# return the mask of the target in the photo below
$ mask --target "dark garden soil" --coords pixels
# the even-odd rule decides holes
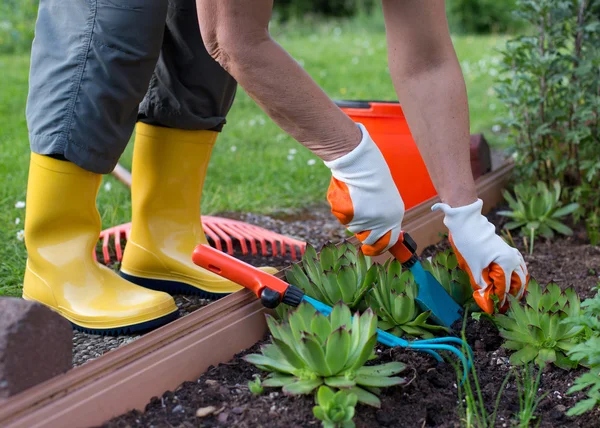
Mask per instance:
[[[293,397],[284,395],[278,389],[268,389],[260,396],[251,395],[246,383],[261,371],[239,358],[246,354],[258,351],[258,344],[251,349],[239,354],[231,361],[211,368],[196,382],[187,382],[173,392],[167,392],[161,397],[153,398],[143,412],[134,411],[107,422],[106,427],[150,426],[159,427],[318,427],[321,423],[312,417],[313,398],[309,396]],[[382,408],[378,409],[358,405],[355,421],[358,427],[459,427],[460,419],[456,372],[451,364],[437,364],[427,355],[405,350],[380,348],[378,362],[403,361],[408,367],[404,375],[410,382],[404,386],[384,389],[381,396]],[[543,285],[552,280],[564,288],[572,285],[583,299],[595,293],[590,289],[598,284],[600,272],[600,249],[587,245],[580,230],[571,238],[556,238],[552,243],[540,241],[536,243],[534,256],[525,255],[531,275]],[[491,321],[483,317],[478,321],[469,319],[466,331],[467,339],[474,352],[474,359],[484,400],[490,414],[501,385],[509,371],[508,355],[501,347],[502,341]],[[564,371],[553,366],[545,368],[540,387],[542,392],[549,393],[541,402],[537,415],[541,416],[541,427],[599,427],[600,411],[596,410],[577,418],[568,418],[564,412],[584,395],[567,396],[566,392],[583,370]],[[517,425],[514,415],[520,410],[515,381],[511,378],[502,397],[495,426],[508,427]],[[425,257],[449,246],[445,241],[423,252]],[[492,221],[500,226],[503,220],[492,215]],[[201,417],[196,416],[198,411],[209,414]]]

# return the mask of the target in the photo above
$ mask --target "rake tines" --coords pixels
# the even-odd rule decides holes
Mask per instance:
[[[257,243],[260,244],[260,251],[262,256],[269,256],[269,252],[274,257],[278,256],[285,257],[288,253],[292,260],[297,260],[304,254],[306,243],[297,239],[279,234],[257,226],[235,220],[211,216],[203,216],[201,220],[206,236],[214,247],[221,251],[226,251],[229,255],[234,255],[234,245],[238,243],[241,254],[257,256],[259,252]],[[122,260],[123,251],[121,239],[128,241],[131,229],[131,222],[106,229],[100,233],[100,238],[104,264],[111,263],[111,253],[109,245],[112,241],[117,262]],[[96,254],[94,250],[94,257],[96,260]]]

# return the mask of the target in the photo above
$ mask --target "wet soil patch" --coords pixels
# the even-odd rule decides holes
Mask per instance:
[[[309,396],[294,397],[285,395],[276,389],[268,389],[260,396],[251,395],[246,384],[256,374],[265,374],[240,358],[244,355],[259,351],[257,345],[227,363],[212,367],[197,381],[185,383],[175,391],[153,398],[144,412],[134,411],[107,422],[106,427],[152,426],[159,427],[302,427],[317,427],[321,424],[312,417],[313,398]],[[459,427],[461,417],[456,372],[452,364],[439,364],[426,354],[380,347],[378,362],[401,361],[408,365],[404,377],[414,378],[408,385],[384,389],[381,396],[382,405],[381,410],[359,405],[355,419],[357,427]],[[543,285],[552,280],[564,288],[572,285],[583,299],[595,293],[590,289],[598,284],[600,272],[600,249],[588,245],[580,230],[573,237],[556,239],[552,242],[538,241],[533,256],[525,255],[531,275]],[[511,369],[508,360],[509,354],[501,347],[502,341],[491,321],[483,317],[479,321],[468,319],[466,337],[474,352],[474,361],[487,410],[491,413],[501,384]],[[564,414],[583,394],[567,396],[566,392],[584,369],[566,371],[550,366],[543,371],[540,389],[548,394],[542,401],[536,414],[541,418],[541,427],[597,427],[600,411],[596,410],[580,417],[570,418]],[[515,381],[511,378],[501,399],[495,427],[509,427],[518,425],[515,415],[519,410],[519,401]],[[427,256],[449,247],[447,240],[425,250],[423,255]],[[210,413],[203,417],[196,416],[199,410]],[[502,224],[502,219],[492,218],[496,224]],[[524,252],[522,242],[515,242],[520,248]]]

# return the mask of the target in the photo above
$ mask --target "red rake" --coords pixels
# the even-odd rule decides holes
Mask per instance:
[[[202,216],[201,220],[206,235],[212,246],[231,255],[234,255],[234,243],[238,243],[243,255],[249,254],[256,256],[259,252],[257,243],[260,244],[260,251],[262,256],[269,256],[269,252],[274,257],[278,256],[285,257],[288,252],[292,260],[297,260],[304,254],[306,243],[302,241],[276,233],[260,227],[239,221],[225,218],[210,216]],[[121,239],[128,240],[131,229],[131,222],[102,230],[99,239],[102,243],[102,249],[104,264],[111,263],[111,255],[109,249],[109,242],[113,240],[116,258],[119,263],[122,259],[123,251]],[[223,240],[226,248],[224,249]]]
[[[218,250],[226,252],[230,255],[234,255],[234,244],[238,243],[243,255],[251,254],[255,257],[259,253],[257,242],[260,246],[262,256],[269,256],[269,252],[274,257],[278,256],[285,257],[289,251],[292,260],[297,260],[304,254],[306,243],[302,241],[270,231],[260,227],[236,220],[212,216],[202,216],[201,221],[206,235],[210,244]],[[131,228],[131,222],[102,230],[99,239],[102,243],[102,252],[105,265],[111,262],[111,255],[109,249],[109,242],[113,240],[116,258],[119,263],[122,259],[123,251],[121,240],[129,240]],[[131,188],[131,174],[123,167],[118,164],[113,173],[119,180]],[[225,244],[226,250],[224,249],[223,240]],[[93,256],[96,260],[96,252]]]

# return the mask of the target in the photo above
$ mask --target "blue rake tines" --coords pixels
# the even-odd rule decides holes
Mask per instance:
[[[471,368],[470,362],[474,358],[470,347],[464,340],[454,337],[448,337],[410,341],[405,340],[383,330],[377,329],[378,338],[378,342],[384,345],[392,347],[401,347],[421,351],[431,355],[439,362],[444,362],[438,351],[447,351],[456,355],[461,362],[463,367],[463,383],[467,377],[467,373]],[[311,297],[304,295],[303,299],[309,303],[320,312],[327,316],[331,313],[332,309],[331,307]],[[468,360],[461,349],[466,349],[469,354]],[[451,345],[457,345],[461,348],[456,347]]]

